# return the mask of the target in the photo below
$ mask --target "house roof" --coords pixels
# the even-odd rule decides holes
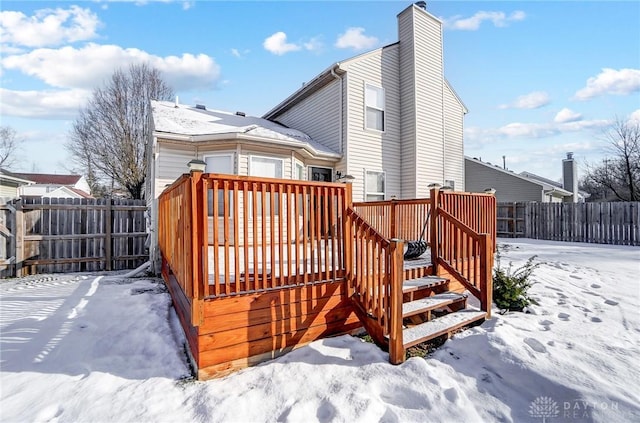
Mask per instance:
[[[23,177],[19,174],[14,173],[1,168],[0,169],[0,177],[4,180],[10,181],[15,183],[19,185],[24,185],[33,183],[34,182],[30,180]]]
[[[162,101],[151,101],[155,136],[172,134],[184,136],[187,141],[203,141],[219,139],[242,138],[250,140],[271,142],[306,148],[316,153],[337,157],[341,157],[339,153],[315,141],[305,133],[259,117],[249,116],[242,116],[234,113],[216,110],[210,110]]]
[[[70,175],[52,174],[30,173],[16,173],[20,177],[38,184],[64,185],[68,185],[72,186],[76,184],[82,177],[81,175]]]
[[[557,181],[554,181],[549,179],[532,173],[527,171],[522,171],[524,172],[520,172],[520,175],[531,180],[537,180],[548,184],[553,186],[557,188],[564,189],[563,184]],[[587,198],[591,195],[584,191],[578,190],[578,194],[583,197]]]
[[[549,183],[553,181],[548,180],[544,181],[545,180],[536,179],[519,174],[513,172],[505,169],[499,166],[484,162],[475,158],[465,156],[465,160],[467,160],[477,164],[482,165],[495,171],[509,176],[527,181],[541,186],[544,191],[549,191],[557,194],[560,196],[570,196],[574,194],[562,188],[561,184]]]

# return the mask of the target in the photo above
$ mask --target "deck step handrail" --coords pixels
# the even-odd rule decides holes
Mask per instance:
[[[395,239],[389,240],[382,235],[351,207],[346,210],[346,222],[345,229],[347,282],[356,313],[372,338],[379,346],[388,347],[391,363],[397,363],[404,361],[404,350],[402,338],[402,308],[403,258],[403,241]]]
[[[468,289],[473,295],[481,300],[481,308],[490,318],[492,289],[492,266],[489,264],[493,262],[492,245],[492,240],[489,234],[478,233],[451,214],[443,209],[438,209],[439,242],[434,247],[438,266],[442,266],[452,276]]]

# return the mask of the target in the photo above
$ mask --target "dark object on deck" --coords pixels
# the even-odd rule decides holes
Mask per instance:
[[[418,258],[425,253],[428,247],[428,243],[424,239],[424,237],[429,220],[430,216],[430,211],[429,209],[419,240],[415,241],[407,241],[406,245],[407,247],[404,253],[404,260],[413,260]]]

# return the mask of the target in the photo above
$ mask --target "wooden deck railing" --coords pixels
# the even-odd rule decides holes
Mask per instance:
[[[191,301],[250,292],[258,292],[281,287],[344,279],[345,273],[343,231],[344,212],[351,203],[351,186],[347,184],[275,179],[193,172],[182,177],[163,192],[159,199],[159,245],[166,260],[184,293]]]
[[[192,255],[192,235],[191,184],[189,175],[183,175],[164,191],[159,202],[158,243],[164,259],[171,268],[179,285],[189,301],[193,298],[193,285],[192,280],[193,264],[190,259]]]
[[[441,208],[438,213],[438,224],[441,234],[440,238],[441,242],[436,252],[438,265],[443,267],[475,296],[481,300],[481,310],[487,312],[487,317],[490,317],[491,311],[492,287],[492,270],[493,256],[492,249],[493,243],[490,235],[485,233],[479,234],[446,211]]]
[[[348,208],[346,212],[345,239],[350,240],[346,244],[346,262],[348,288],[355,310],[370,336],[380,345],[388,347],[391,362],[395,364],[404,361],[404,352],[402,336],[402,298],[403,268],[403,241],[395,239],[388,240],[352,208]]]
[[[382,235],[388,239],[416,240],[420,238],[428,218],[431,205],[430,198],[420,199],[397,200],[366,202],[358,202],[353,204],[354,210]],[[429,240],[429,225],[427,224],[424,234],[424,239]]]
[[[438,266],[442,266],[474,295],[480,299],[482,308],[490,317],[492,288],[492,271],[494,252],[496,245],[496,203],[494,195],[443,191],[432,188],[429,199],[409,200],[397,200],[354,203],[353,207],[362,218],[385,238],[389,239],[396,237],[409,241],[419,239],[426,220],[429,219],[425,236],[431,248],[431,263],[435,275],[439,273]]]

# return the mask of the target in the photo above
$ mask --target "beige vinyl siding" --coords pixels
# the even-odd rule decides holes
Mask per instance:
[[[415,80],[416,73],[414,57],[413,16],[412,7],[404,10],[398,17],[399,60],[399,78],[401,118],[401,156],[402,168],[401,172],[402,184],[402,198],[415,198],[417,182],[416,173],[416,115]]]
[[[511,175],[498,169],[493,169],[485,165],[477,163],[471,160],[465,160],[465,167],[466,189],[469,192],[482,192],[488,188],[494,188],[496,191],[496,198],[498,202],[535,201],[543,201],[543,189],[541,185],[522,179],[515,175]]]
[[[182,146],[164,143],[158,139],[159,144],[158,149],[158,157],[156,161],[156,179],[170,180],[172,181],[176,179],[181,175],[189,172],[188,163],[196,157],[196,151],[194,146],[190,144],[186,144]]]
[[[8,198],[12,199],[17,197],[17,190],[18,192],[17,186],[12,186],[0,185],[0,198]]]
[[[419,8],[413,6],[414,18],[414,37],[421,41],[414,46],[416,75],[415,81],[416,99],[416,162],[417,184],[416,197],[426,197],[429,193],[428,184],[433,183],[444,183],[444,157],[443,90],[442,43],[441,24]]]
[[[312,96],[305,99],[295,106],[277,117],[277,121],[289,127],[303,131],[315,141],[320,143],[328,147],[337,152],[341,152],[340,139],[340,80],[336,79],[323,88]]]
[[[353,201],[364,201],[364,180],[366,171],[384,171],[386,175],[386,198],[401,196],[401,183],[400,114],[398,65],[399,51],[397,44],[363,56],[344,65],[348,75],[346,87],[347,113],[348,118],[346,128],[348,167],[345,172],[356,177],[353,183]],[[384,131],[380,131],[365,129],[365,105],[364,100],[365,84],[383,88],[385,92],[385,120]]]
[[[465,191],[464,167],[463,128],[464,112],[463,107],[447,83],[445,83],[445,131],[444,170],[445,180],[455,180],[455,190],[460,191]]]

